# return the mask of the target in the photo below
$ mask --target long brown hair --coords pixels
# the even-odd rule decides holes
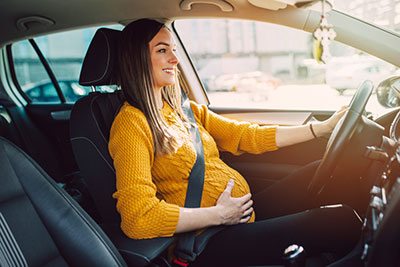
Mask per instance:
[[[154,20],[146,19],[141,19],[128,24],[122,32],[118,56],[119,77],[118,78],[122,89],[128,103],[140,109],[145,115],[152,132],[155,153],[160,154],[167,154],[175,151],[179,148],[180,143],[176,134],[167,124],[160,110],[157,109],[154,91],[154,81],[149,47],[149,43],[158,32],[164,27],[168,29],[164,24]],[[176,73],[175,78],[175,85],[162,88],[162,97],[178,114],[183,121],[187,123],[187,119],[183,113],[181,105],[181,92],[177,75]]]

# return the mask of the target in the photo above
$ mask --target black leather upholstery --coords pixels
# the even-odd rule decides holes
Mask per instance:
[[[114,78],[117,76],[112,74],[117,73],[115,61],[117,54],[120,31],[105,28],[101,28],[97,30],[95,35],[92,40],[84,60],[79,80],[79,84],[86,86],[92,86],[109,85],[115,83]]]
[[[113,162],[108,151],[108,146],[109,132],[114,118],[122,104],[122,91],[118,91],[114,93],[104,94],[98,92],[92,93],[76,102],[71,113],[70,124],[70,130],[71,142],[76,161],[83,177],[93,198],[103,223],[114,223],[119,221],[119,215],[116,210],[116,203],[112,196],[115,191],[115,171],[113,166]]]
[[[117,91],[113,93],[106,93],[94,92],[76,102],[71,112],[70,127],[71,144],[79,168],[101,217],[101,225],[114,243],[128,264],[134,266],[146,266],[156,258],[173,242],[173,238],[160,238],[145,240],[134,240],[125,236],[120,228],[120,217],[116,210],[116,201],[111,197],[116,189],[113,162],[108,151],[109,134],[112,123],[124,100],[123,91]],[[86,85],[110,85],[115,79],[103,74],[108,73],[112,74],[113,70],[108,67],[114,65],[115,53],[106,50],[113,48],[103,42],[116,45],[119,37],[114,31],[108,31],[104,29],[99,29],[90,45],[82,67],[80,83]],[[97,58],[110,56],[107,61],[103,61]],[[91,79],[96,81],[93,83],[81,83]],[[99,62],[106,62],[101,70]],[[102,38],[97,38],[100,30]],[[84,76],[90,75],[90,79]]]
[[[92,219],[86,214],[72,198],[61,189],[57,185],[30,157],[17,147],[5,139],[0,137],[0,215],[1,219],[0,224],[0,244],[7,242],[14,245],[13,253],[4,252],[4,245],[0,253],[0,265],[7,264],[13,266],[126,266],[126,264],[114,246],[108,238]],[[19,260],[20,265],[13,265],[13,258]]]
[[[0,114],[0,136],[4,137],[9,140],[11,140],[10,127],[8,122],[4,116]],[[1,110],[1,105],[0,108]]]

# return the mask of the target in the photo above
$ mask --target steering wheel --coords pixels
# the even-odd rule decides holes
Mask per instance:
[[[338,161],[346,145],[350,140],[358,124],[361,123],[361,118],[365,110],[365,107],[373,91],[373,86],[372,82],[367,80],[363,82],[350,102],[349,109],[336,125],[328,141],[327,147],[321,162],[316,171],[309,185],[308,192],[315,196],[322,192],[323,189],[332,176]]]

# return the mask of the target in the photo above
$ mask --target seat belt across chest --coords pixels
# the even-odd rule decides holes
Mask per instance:
[[[190,101],[186,98],[183,103],[182,107],[185,114],[191,125],[189,131],[191,135],[194,147],[196,151],[196,160],[193,166],[188,179],[188,183],[185,201],[185,207],[190,208],[196,208],[200,207],[204,183],[205,166],[203,146],[197,124],[190,106]],[[179,236],[177,245],[175,249],[175,256],[179,259],[183,260],[183,262],[193,262],[197,255],[194,251],[195,247],[196,231],[191,232],[184,233]],[[179,262],[174,262],[179,265]]]

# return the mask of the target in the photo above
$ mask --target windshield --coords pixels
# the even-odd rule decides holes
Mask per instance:
[[[345,0],[334,0],[333,5],[336,10],[349,14],[353,16],[387,29],[400,33],[400,0],[351,0],[353,1]]]

